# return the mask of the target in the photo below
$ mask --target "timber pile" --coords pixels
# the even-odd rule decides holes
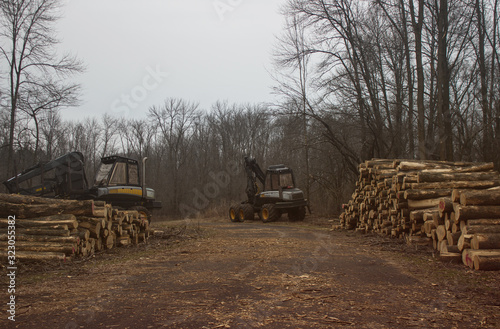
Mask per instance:
[[[0,194],[0,247],[3,251],[2,258],[7,258],[8,240],[7,228],[9,224],[8,216],[15,216],[15,255],[17,260],[40,261],[51,261],[56,260],[63,261],[74,258],[91,256],[96,252],[146,241],[151,233],[147,219],[140,217],[138,211],[124,211],[116,209],[101,201],[85,200],[86,201],[52,199],[9,194]]]
[[[476,163],[405,160],[373,159],[359,165],[359,179],[356,183],[356,188],[349,203],[343,205],[344,210],[340,217],[341,227],[365,233],[373,231],[399,238],[404,238],[408,243],[433,246],[440,254],[440,258],[445,261],[459,261],[472,268],[479,270],[500,270],[500,176],[498,172],[493,171],[493,163]]]

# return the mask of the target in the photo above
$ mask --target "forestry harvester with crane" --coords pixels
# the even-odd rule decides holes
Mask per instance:
[[[253,220],[256,212],[264,223],[278,220],[282,214],[287,213],[290,221],[300,221],[304,220],[306,213],[306,207],[310,212],[308,200],[304,198],[304,192],[296,187],[293,171],[284,165],[277,165],[269,166],[265,174],[262,170],[253,157],[245,157],[245,170],[247,177],[247,185],[246,192],[248,200],[230,207],[229,214],[230,220],[234,222],[242,222],[246,220]],[[257,180],[260,182],[261,186],[258,184]]]
[[[125,209],[137,210],[141,216],[151,222],[152,210],[156,208],[161,208],[161,202],[155,200],[155,190],[145,187],[145,157],[142,162],[142,180],[138,161],[133,159],[114,155],[101,158],[101,163],[94,180],[93,186],[89,186],[85,172],[84,156],[79,152],[71,152],[51,161],[40,163],[14,176],[3,183],[10,193],[37,196],[48,198],[87,200],[90,199],[104,201],[111,204],[115,207]]]

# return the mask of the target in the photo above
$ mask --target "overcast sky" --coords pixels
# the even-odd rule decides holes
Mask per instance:
[[[255,103],[272,101],[271,88],[273,82],[268,72],[272,70],[271,59],[272,48],[283,27],[283,20],[278,10],[286,0],[66,0],[61,19],[57,24],[61,52],[71,52],[85,63],[87,70],[76,79],[83,87],[82,104],[79,108],[65,109],[62,113],[63,117],[76,119],[108,113],[117,116],[144,117],[150,105],[159,105],[168,97],[182,98],[200,103],[200,108],[207,109],[218,100],[226,100],[232,103]]]

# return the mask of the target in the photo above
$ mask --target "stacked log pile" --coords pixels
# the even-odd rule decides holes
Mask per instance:
[[[448,261],[460,261],[472,268],[480,270],[500,270],[500,176],[498,172],[493,171],[493,163],[478,163],[374,159],[361,164],[359,168],[359,179],[356,183],[356,188],[349,203],[343,205],[344,210],[340,217],[341,227],[365,233],[371,231],[406,239],[408,243],[433,246],[440,254],[441,259]]]
[[[7,230],[15,215],[15,255],[17,260],[42,261],[49,261],[56,260],[63,261],[73,258],[90,256],[97,252],[108,249],[147,241],[151,233],[147,219],[141,217],[137,211],[125,211],[112,208],[112,206],[101,201],[85,200],[86,201],[52,199],[8,194],[0,194],[0,248],[4,251],[1,258],[6,258],[7,245],[12,245]]]

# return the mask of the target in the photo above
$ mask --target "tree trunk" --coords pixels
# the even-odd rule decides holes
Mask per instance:
[[[453,141],[452,118],[449,101],[449,87],[450,81],[449,67],[447,55],[448,41],[448,0],[439,0],[439,9],[437,14],[438,36],[438,58],[437,81],[438,109],[440,140],[440,154],[441,160],[452,161],[454,157],[453,150]]]

